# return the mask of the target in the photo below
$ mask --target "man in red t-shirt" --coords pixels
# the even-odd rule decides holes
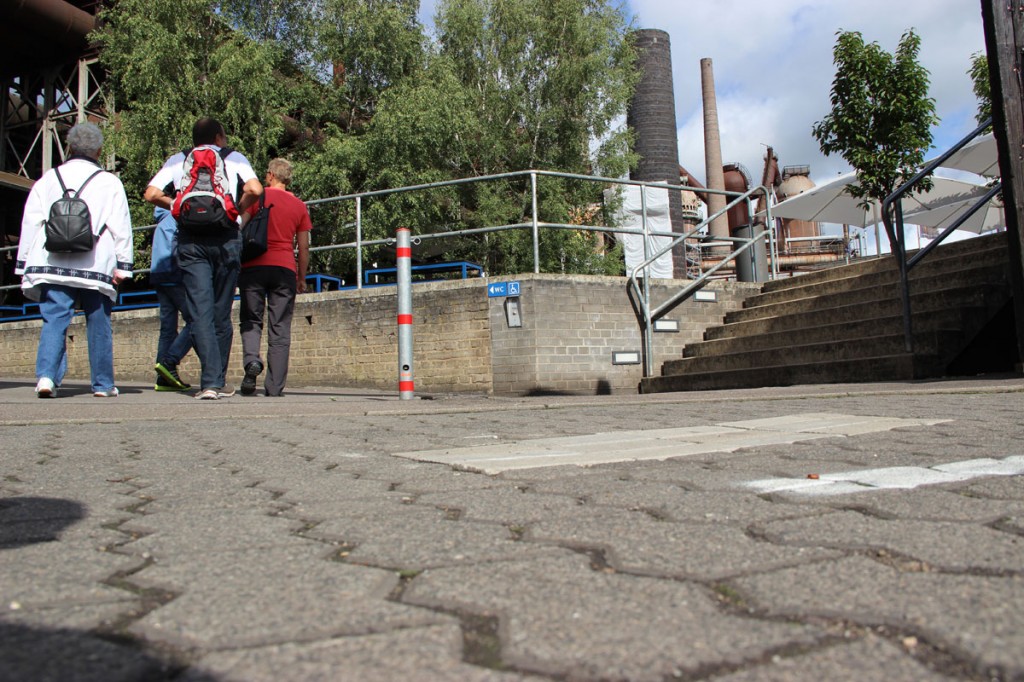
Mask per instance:
[[[310,216],[304,203],[287,189],[292,177],[292,166],[288,161],[279,158],[270,161],[265,179],[265,206],[270,208],[267,235],[267,252],[243,263],[238,280],[240,295],[240,333],[242,342],[244,375],[240,389],[241,395],[253,395],[256,391],[256,380],[265,367],[259,353],[265,307],[268,315],[267,375],[264,382],[265,396],[282,396],[288,372],[291,326],[296,295],[304,292],[309,256],[309,232],[312,228]],[[250,217],[260,209],[256,202],[247,210]]]

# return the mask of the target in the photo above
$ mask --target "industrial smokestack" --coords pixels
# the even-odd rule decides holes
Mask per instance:
[[[639,157],[638,167],[630,173],[631,180],[679,184],[680,173],[669,35],[665,31],[654,29],[640,29],[632,34],[638,57],[638,66],[642,76],[627,110],[627,124],[635,133],[635,150]],[[684,233],[681,193],[669,191],[669,212],[673,232]],[[675,278],[686,278],[686,264],[684,247],[680,246],[673,254],[673,269]]]
[[[724,190],[725,184],[714,81],[712,61],[709,57],[700,60],[705,144],[705,160],[707,179],[707,189]],[[728,216],[724,214],[710,223],[710,233],[712,237],[730,237]],[[728,203],[724,194],[707,194],[708,214],[710,216],[723,210]]]

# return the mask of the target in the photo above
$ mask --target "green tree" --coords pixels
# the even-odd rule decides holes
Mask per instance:
[[[329,67],[336,90],[337,122],[342,130],[360,132],[374,116],[378,101],[384,91],[399,84],[422,69],[426,46],[426,38],[417,17],[419,6],[418,0],[324,0],[324,11],[318,34],[317,60]]]
[[[971,58],[971,66],[967,73],[972,81],[973,91],[978,100],[978,110],[975,118],[979,124],[992,116],[992,99],[987,56],[985,53],[975,53]]]
[[[619,8],[606,0],[444,0],[437,9],[438,48],[417,80],[407,80],[386,93],[367,132],[365,150],[375,166],[367,169],[367,184],[381,188],[534,169],[619,175],[625,172],[632,160],[624,133],[613,126],[623,114],[636,79],[634,51],[627,38],[629,24]],[[381,213],[421,221],[420,228],[471,228],[527,222],[531,214],[530,182],[524,178],[438,191],[433,199],[397,197]],[[483,260],[489,272],[497,274],[533,270],[531,234],[518,231],[490,234],[486,239],[458,242],[446,255]],[[588,272],[598,261],[600,271],[621,271],[621,261],[594,259],[591,240],[580,240],[572,231],[545,231],[541,243],[543,271]],[[601,189],[596,184],[542,179],[539,189],[543,221],[568,223],[571,210],[599,202]]]
[[[928,96],[929,74],[917,61],[920,39],[911,29],[902,35],[895,55],[888,54],[876,43],[865,43],[860,32],[840,31],[834,49],[834,59],[837,69],[831,92],[832,111],[812,127],[823,154],[839,153],[856,170],[858,182],[847,189],[855,197],[882,200],[898,187],[902,179],[911,177],[923,161],[932,139],[931,126],[938,122],[934,100]]]
[[[256,166],[263,165],[285,131],[283,115],[289,107],[289,83],[278,71],[282,56],[274,42],[256,42],[235,31],[216,14],[210,0],[184,0],[174,3],[151,3],[146,0],[120,0],[103,12],[103,25],[94,35],[101,45],[100,59],[110,73],[110,84],[117,107],[117,125],[111,136],[113,149],[122,163],[122,176],[131,199],[138,199],[149,178],[171,153],[191,145],[191,126],[200,115],[214,115],[225,124],[231,145],[246,154]]]

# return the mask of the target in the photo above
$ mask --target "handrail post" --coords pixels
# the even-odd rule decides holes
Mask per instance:
[[[362,272],[363,268],[362,253],[362,234],[361,211],[361,197],[357,195],[356,200],[356,282],[357,290],[362,288],[363,275]]]
[[[643,327],[641,331],[644,362],[644,377],[650,377],[653,371],[653,344],[652,321],[650,313],[650,255],[649,251],[650,231],[647,214],[647,184],[641,184],[641,221],[644,259],[643,278],[643,298],[646,303],[643,308],[645,318]]]
[[[539,273],[539,263],[540,259],[539,244],[539,231],[538,208],[537,185],[537,177],[536,173],[531,171],[530,175],[531,185],[532,232],[534,264],[534,274]]]
[[[910,307],[909,274],[906,259],[906,252],[902,201],[896,203],[895,208],[896,223],[899,227],[897,239],[899,244],[898,261],[900,271],[901,289],[903,308],[905,343],[907,352],[913,352],[912,312]]]

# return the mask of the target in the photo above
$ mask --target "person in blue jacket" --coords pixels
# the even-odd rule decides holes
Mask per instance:
[[[176,221],[169,210],[159,207],[154,210],[154,217],[157,222],[153,238],[151,267],[149,279],[155,290],[159,304],[160,318],[160,328],[155,368],[156,375],[155,391],[184,391],[191,388],[190,384],[184,382],[178,374],[177,366],[193,346],[190,317],[186,307],[186,296],[182,283],[182,274],[177,263],[177,250],[178,228]],[[184,321],[184,326],[178,330],[179,313]]]

